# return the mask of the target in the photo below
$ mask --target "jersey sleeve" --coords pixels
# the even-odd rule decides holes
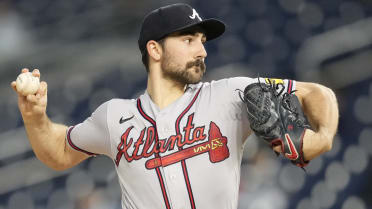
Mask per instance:
[[[243,92],[246,86],[250,85],[249,84],[261,82],[262,83],[271,84],[275,83],[276,89],[278,93],[283,93],[287,92],[289,93],[295,90],[296,81],[288,79],[266,78],[260,78],[238,77],[233,77],[235,78],[231,78],[227,79],[227,86],[228,92],[231,92],[233,96],[233,99],[232,97],[233,102],[241,102],[240,94],[242,95]]]
[[[110,140],[109,133],[107,123],[107,115],[108,101],[100,106],[93,112],[91,116],[87,118],[84,122],[68,128],[66,136],[68,144],[74,149],[92,156],[102,154],[110,156],[111,150],[109,138]]]

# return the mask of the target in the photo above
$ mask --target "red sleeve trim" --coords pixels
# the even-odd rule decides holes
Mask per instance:
[[[288,83],[287,88],[287,92],[290,93],[292,92],[293,84],[293,80],[289,80]]]
[[[91,156],[100,155],[95,153],[89,152],[80,148],[73,143],[70,136],[72,129],[76,126],[73,126],[69,128],[67,132],[67,136],[66,137],[69,144],[72,148],[78,151],[82,152]]]

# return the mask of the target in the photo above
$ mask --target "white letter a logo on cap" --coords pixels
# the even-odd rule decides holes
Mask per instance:
[[[190,16],[188,16],[192,19],[195,19],[197,17],[201,22],[202,20],[199,15],[196,11],[197,10],[193,9],[193,14]]]

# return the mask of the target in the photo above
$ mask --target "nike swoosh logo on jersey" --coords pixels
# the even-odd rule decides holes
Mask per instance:
[[[120,118],[119,123],[121,124],[127,121],[132,119],[134,116],[133,114],[131,117],[123,119],[123,117]]]

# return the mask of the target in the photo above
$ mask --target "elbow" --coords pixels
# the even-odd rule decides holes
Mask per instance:
[[[68,169],[69,167],[65,165],[62,163],[56,163],[46,162],[42,162],[45,164],[50,168],[55,171],[63,171]]]
[[[56,161],[47,166],[56,171],[64,171],[74,166],[70,162],[69,164],[67,160],[58,160],[60,161]]]
[[[53,164],[54,165],[49,165],[47,166],[55,171],[59,171],[57,172],[63,171],[68,169],[69,167],[63,165],[59,165]]]
[[[328,142],[325,146],[324,151],[327,152],[332,150],[332,142]]]
[[[37,155],[36,156],[38,159],[39,160],[45,165],[51,169],[55,171],[63,171],[68,169],[70,167],[66,165],[66,163],[61,162],[57,162],[57,161],[50,159],[52,158],[46,159]]]
[[[334,136],[330,137],[332,136],[327,136],[329,137],[325,137],[323,141],[325,142],[323,146],[323,153],[326,152],[331,151],[332,149],[333,144],[333,140]]]

